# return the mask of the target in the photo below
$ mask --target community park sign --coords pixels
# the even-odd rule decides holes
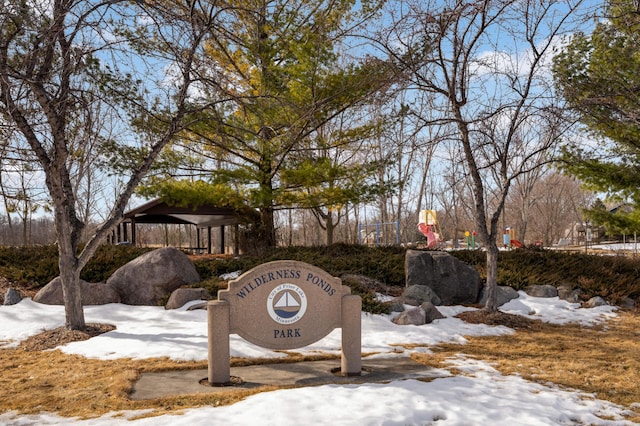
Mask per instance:
[[[222,384],[230,381],[229,348],[229,334],[233,333],[258,346],[279,350],[296,349],[318,341],[336,328],[342,328],[342,350],[341,373],[345,375],[360,375],[361,368],[361,297],[350,294],[350,288],[341,284],[341,280],[314,266],[299,261],[283,260],[262,264],[229,282],[228,289],[219,291],[217,300],[208,303],[208,343],[209,384]]]

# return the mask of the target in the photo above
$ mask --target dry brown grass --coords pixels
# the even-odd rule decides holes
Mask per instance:
[[[622,312],[618,319],[609,321],[605,326],[589,328],[572,325],[556,326],[506,315],[467,314],[464,320],[508,325],[516,329],[516,333],[508,336],[488,337],[471,337],[465,345],[447,344],[435,347],[433,355],[415,355],[420,362],[440,368],[450,368],[446,360],[461,353],[492,363],[503,374],[519,374],[527,380],[548,382],[594,394],[598,397],[628,407],[640,400],[640,313]],[[140,373],[167,370],[206,368],[206,362],[177,362],[164,358],[160,359],[103,361],[65,354],[60,351],[26,350],[25,346],[14,349],[0,349],[0,412],[14,410],[22,413],[55,412],[62,416],[87,418],[99,416],[108,412],[124,410],[154,409],[153,416],[199,406],[232,404],[254,393],[273,389],[273,387],[212,394],[185,395],[152,400],[132,401],[127,397]],[[254,360],[235,359],[232,365],[245,365],[259,362]],[[291,352],[290,361],[299,361],[305,358]],[[640,422],[640,415],[629,419]]]
[[[603,325],[591,328],[577,325],[555,325],[534,321],[523,322],[520,318],[516,333],[505,336],[483,337],[470,337],[465,345],[443,344],[435,348],[432,355],[421,354],[413,356],[420,362],[439,368],[448,368],[447,360],[461,354],[489,362],[504,375],[518,374],[527,380],[543,383],[552,382],[563,387],[577,389],[639,412],[629,420],[640,422],[640,412],[636,404],[640,404],[640,312],[634,312],[621,312],[619,316]]]
[[[89,333],[67,330],[59,328],[43,332],[26,340],[17,349],[0,349],[0,413],[11,410],[27,414],[43,412],[54,412],[62,416],[87,418],[96,417],[109,412],[127,410],[154,409],[153,413],[142,416],[159,415],[194,407],[211,405],[215,406],[232,404],[258,392],[274,390],[273,386],[250,389],[239,388],[229,392],[212,394],[181,395],[150,400],[130,400],[128,396],[141,373],[176,370],[207,369],[207,362],[179,362],[166,358],[138,360],[124,359],[106,361],[65,354],[58,350],[46,350],[66,342],[84,340],[114,328],[104,324],[89,324]],[[254,359],[236,358],[231,360],[231,366],[242,366],[280,362],[291,362],[310,361],[337,358],[333,355],[303,356],[297,353],[287,353],[288,358],[268,359]]]
[[[141,373],[147,372],[186,369],[206,368],[206,362],[178,362],[165,358],[138,360],[125,359],[106,361],[65,354],[58,350],[50,351],[28,351],[21,348],[0,350],[0,364],[2,371],[0,378],[0,412],[14,410],[23,413],[55,412],[62,416],[87,418],[99,416],[110,411],[131,410],[153,408],[158,415],[185,408],[207,405],[222,405],[234,403],[255,392],[240,390],[227,393],[180,396],[152,400],[134,401],[127,398],[133,385]]]

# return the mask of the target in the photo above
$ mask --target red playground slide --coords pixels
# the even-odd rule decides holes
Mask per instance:
[[[427,248],[435,248],[437,244],[439,238],[438,234],[433,232],[433,225],[428,225],[424,223],[419,223],[418,226],[419,231],[427,238]]]

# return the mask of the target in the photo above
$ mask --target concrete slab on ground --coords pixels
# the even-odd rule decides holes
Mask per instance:
[[[208,373],[206,369],[143,373],[134,386],[130,398],[134,400],[145,400],[186,394],[228,392],[265,386],[314,386],[326,384],[343,384],[382,383],[394,380],[443,376],[440,371],[419,363],[407,357],[363,359],[362,376],[340,376],[340,359],[332,360],[266,364],[241,367],[231,367],[230,376],[241,379],[237,383],[227,386],[210,386],[206,384]]]

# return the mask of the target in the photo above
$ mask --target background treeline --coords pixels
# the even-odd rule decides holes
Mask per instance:
[[[584,220],[580,206],[588,206],[595,201],[592,193],[580,188],[580,183],[574,179],[557,173],[550,173],[538,181],[535,190],[522,196],[518,186],[506,203],[502,224],[514,229],[513,237],[528,245],[541,241],[546,247],[557,244],[560,239],[566,239],[569,244],[584,244],[584,233],[577,230]],[[424,241],[424,237],[417,229],[419,214],[415,209],[393,207],[399,200],[389,199],[380,200],[376,208],[361,207],[362,216],[358,217],[353,210],[345,209],[343,220],[336,224],[333,231],[333,241],[337,243],[354,244],[358,243],[374,245],[377,230],[378,243],[383,245],[408,244]],[[444,209],[437,209],[438,228],[444,240],[454,247],[464,247],[465,241],[464,233],[475,229],[470,202],[472,197],[464,188],[442,186],[429,196],[448,207]],[[316,246],[326,244],[326,230],[321,227],[311,210],[292,209],[275,212],[277,246]],[[27,216],[23,218],[12,213],[13,218],[0,214],[0,245],[13,246],[23,246],[55,243],[56,238],[53,220],[50,216]],[[137,245],[144,247],[172,246],[177,247],[196,247],[196,228],[190,225],[137,224]],[[90,237],[95,229],[95,223],[90,223],[85,230],[86,237]],[[611,234],[606,238],[623,240],[621,235]],[[626,238],[633,236],[632,232]]]

